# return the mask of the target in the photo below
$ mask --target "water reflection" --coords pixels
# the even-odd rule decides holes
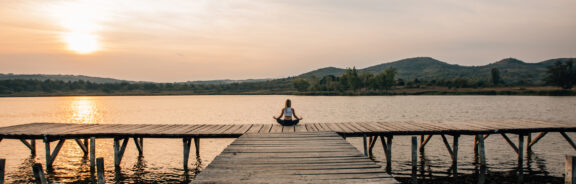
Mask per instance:
[[[34,181],[34,177],[33,173],[31,169],[35,162],[35,160],[34,156],[30,156],[22,161],[22,162],[18,167],[12,177],[7,179],[13,179],[12,181],[15,183],[29,183],[30,181]]]
[[[70,104],[70,117],[67,121],[71,123],[92,124],[98,124],[102,122],[102,113],[100,113],[97,105],[95,100],[91,97],[74,97]]]

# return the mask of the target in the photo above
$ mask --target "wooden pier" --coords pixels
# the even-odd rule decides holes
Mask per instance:
[[[385,170],[368,158],[337,134],[332,132],[302,133],[290,133],[246,134],[237,139],[218,156],[198,175],[193,183],[315,183],[398,183],[390,175],[386,174]]]
[[[559,133],[566,139],[568,144],[576,150],[576,145],[566,132],[576,132],[576,124],[541,121],[523,120],[508,120],[504,121],[420,122],[410,121],[331,123],[309,123],[292,126],[283,126],[276,124],[235,124],[231,125],[201,124],[190,125],[182,124],[161,125],[157,124],[100,124],[96,125],[49,123],[33,123],[4,127],[0,127],[0,142],[4,139],[18,139],[30,150],[32,155],[36,155],[36,140],[44,141],[46,166],[49,170],[57,158],[59,151],[66,140],[74,140],[86,155],[90,156],[90,164],[93,171],[95,163],[95,145],[97,139],[110,138],[114,139],[114,165],[119,167],[128,144],[132,138],[139,154],[144,154],[144,138],[177,138],[183,140],[184,160],[183,167],[187,170],[190,151],[193,142],[197,156],[199,152],[200,140],[204,138],[239,138],[229,147],[199,176],[197,181],[209,181],[211,177],[223,172],[234,173],[229,171],[236,169],[243,169],[236,175],[228,175],[242,179],[259,179],[253,174],[259,170],[270,170],[272,174],[276,174],[288,179],[299,178],[303,181],[312,180],[317,181],[315,177],[308,176],[304,177],[302,171],[287,172],[297,176],[285,177],[286,171],[274,170],[273,164],[264,164],[248,159],[245,155],[257,155],[264,160],[274,160],[263,152],[280,152],[294,145],[294,152],[283,154],[297,156],[316,155],[320,158],[324,154],[333,156],[337,153],[358,156],[357,151],[351,149],[351,145],[335,135],[343,137],[362,137],[364,141],[363,152],[365,156],[371,154],[375,144],[380,141],[383,147],[386,158],[386,168],[382,171],[390,173],[393,152],[392,145],[394,136],[418,136],[420,141],[414,141],[413,148],[418,148],[422,151],[433,136],[441,137],[452,160],[452,176],[458,177],[458,157],[459,137],[467,135],[475,137],[474,146],[476,157],[482,169],[486,166],[484,144],[484,139],[497,135],[502,137],[518,155],[519,181],[522,181],[524,150],[529,151],[541,138],[550,133]],[[229,160],[231,164],[236,159],[251,163],[244,168],[234,168],[225,164]],[[254,145],[260,153],[249,153],[242,150],[250,141],[254,141]],[[339,145],[339,149],[345,149],[350,152],[330,152],[330,146],[318,146],[332,144]],[[371,177],[385,179],[387,175],[383,175],[381,170],[373,167],[374,172]],[[512,140],[507,136],[511,134],[518,134],[518,143]],[[270,147],[263,145],[266,140],[278,146]],[[357,157],[358,164],[362,164],[362,160],[367,161],[366,157]],[[302,136],[315,140],[320,142],[305,140]],[[360,178],[361,181],[370,182],[368,178]],[[413,149],[412,156],[419,150]],[[329,139],[330,143],[321,143]],[[280,141],[287,138],[291,141]],[[531,136],[537,132],[536,138]],[[323,172],[319,170],[310,172]],[[301,162],[306,164],[306,159]],[[356,164],[350,163],[350,167]],[[309,148],[304,149],[308,144]]]

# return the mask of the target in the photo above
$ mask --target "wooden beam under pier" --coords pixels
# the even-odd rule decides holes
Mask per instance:
[[[114,138],[114,159],[115,167],[118,168],[119,168],[129,140],[129,138]],[[120,142],[120,141],[122,141],[121,145]]]
[[[30,139],[30,142],[29,142],[25,139],[20,139],[20,140],[24,145],[30,149],[32,157],[33,156],[37,155],[36,154],[36,148],[35,139]]]
[[[510,139],[505,133],[501,133],[502,136],[506,141],[513,149],[518,155],[521,150],[519,150],[519,149]]]
[[[457,135],[453,135],[453,149],[452,151],[453,155],[452,159],[453,175],[456,182],[458,175],[458,156],[459,140],[459,136],[461,135],[455,134]]]
[[[190,152],[191,142],[191,138],[183,138],[183,166],[184,170],[188,171],[188,163]]]
[[[106,183],[105,178],[104,163],[104,159],[102,157],[98,157],[100,158],[97,158],[97,169],[98,167],[97,174],[97,178],[98,184],[104,184]]]
[[[194,137],[194,141],[196,154],[197,157],[200,157],[200,138],[198,137]]]
[[[2,158],[0,158],[0,184],[4,184],[5,182],[4,183],[5,175],[5,165],[6,161],[5,163],[6,160]]]
[[[390,174],[392,169],[391,162],[392,164],[392,143],[393,137],[392,135],[387,135],[385,140],[384,137],[385,136],[380,136],[380,137],[382,144],[383,149],[386,157],[386,172]]]
[[[524,178],[523,175],[524,175],[523,170],[524,151],[524,136],[526,135],[520,134],[518,136],[518,166],[517,164],[518,170],[518,183],[523,183]]]
[[[536,138],[531,141],[530,142],[528,146],[528,149],[532,149],[530,148],[532,147],[545,136],[548,132],[541,132]]]
[[[135,137],[133,137],[134,142],[139,153],[139,156],[142,156],[143,154],[143,138]]]
[[[84,155],[88,155],[89,151],[88,147],[87,146],[87,140],[84,140],[84,142],[79,139],[74,139],[75,141],[81,149],[83,151]]]
[[[412,168],[411,179],[413,184],[417,184],[417,159],[418,147],[417,138],[416,136],[412,136],[411,139],[411,158]]]
[[[89,158],[90,162],[90,171],[92,176],[94,175],[95,171],[96,158],[96,154],[95,137],[90,137],[89,141],[90,143],[90,149],[89,147],[90,154]]]
[[[455,157],[454,152],[453,154],[453,150],[450,145],[447,139],[444,134],[441,134],[442,139],[444,144],[452,159],[456,158]]]
[[[458,154],[459,140],[459,136],[461,135],[455,134],[457,135],[453,135],[453,145],[451,146],[446,137],[444,134],[440,134],[442,138],[444,144],[451,157],[452,161],[452,173],[455,178],[458,176]]]
[[[433,135],[431,134],[429,135],[425,138],[424,139],[424,135],[421,135],[421,140],[420,149],[423,150],[426,145],[429,141]]]
[[[369,155],[372,156],[373,154],[373,149],[378,139],[378,136],[370,136],[369,152]]]
[[[33,165],[33,173],[35,178],[36,184],[46,184],[48,183],[45,176],[44,172],[42,168],[42,165],[38,163],[37,163]]]
[[[484,184],[486,180],[486,173],[487,169],[486,162],[485,148],[484,141],[484,136],[480,135],[477,135],[478,139],[478,147],[479,153],[480,167],[478,180],[478,184]]]
[[[568,135],[564,132],[560,132],[560,133],[567,141],[573,148],[574,149],[576,150],[576,145]]]
[[[51,154],[50,150],[51,152],[50,143],[53,140],[51,140],[47,137],[44,138],[45,148],[46,166],[48,171],[49,170],[52,169],[52,166],[62,147],[66,139],[59,139],[57,144]]]
[[[363,141],[364,155],[367,156],[368,156],[368,149],[367,140],[367,136],[365,135],[363,135]]]

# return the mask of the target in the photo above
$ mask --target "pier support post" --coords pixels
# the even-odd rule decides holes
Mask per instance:
[[[32,157],[33,156],[37,155],[36,154],[36,148],[35,139],[30,139],[30,142],[29,142],[25,139],[20,139],[20,140],[24,145],[30,149]]]
[[[133,137],[134,142],[139,153],[139,156],[142,156],[143,154],[143,139],[142,137],[138,138],[139,137]]]
[[[478,184],[483,184],[485,183],[486,175],[486,160],[485,151],[484,138],[480,133],[478,136],[477,134],[478,144],[478,151],[480,163],[480,171],[478,180]]]
[[[183,138],[183,167],[186,172],[188,169],[188,163],[190,151],[191,143],[191,138]]]
[[[119,169],[120,165],[122,159],[127,145],[129,140],[129,138],[114,138],[114,151],[115,167]],[[120,140],[122,140],[122,144],[120,146]]]
[[[47,137],[44,138],[45,148],[46,164],[47,170],[50,170],[52,167],[54,161],[59,153],[59,152],[65,141],[65,139],[59,139],[59,140],[56,146],[52,152],[51,154],[50,149],[50,144],[51,140]]]
[[[527,153],[531,151],[531,147],[529,145],[532,140],[532,133],[528,133],[526,136],[526,142],[525,140],[526,144],[526,151],[528,156],[529,154],[530,153]]]
[[[368,148],[367,141],[367,137],[364,133],[363,137],[363,141],[364,155],[367,156],[368,156]]]
[[[524,135],[522,134],[518,134],[518,171],[518,183],[523,183],[523,175],[524,175],[523,171],[523,167],[524,149]]]
[[[392,169],[391,167],[392,159],[392,143],[393,137],[392,135],[388,135],[385,140],[384,137],[385,136],[380,136],[380,137],[382,144],[383,150],[385,154],[386,158],[386,172],[390,174]]]
[[[84,155],[84,156],[88,155],[89,152],[86,140],[85,138],[83,143],[80,139],[74,139],[75,141],[81,149],[83,151]]]
[[[411,175],[412,183],[415,184],[417,183],[417,159],[418,147],[417,138],[416,136],[412,136],[411,140],[412,144],[411,149],[412,167],[412,171]]]
[[[570,155],[566,155],[565,166],[565,184],[576,184],[576,156]]]
[[[451,147],[445,135],[443,134],[441,134],[442,139],[452,159],[452,173],[455,179],[457,178],[458,174],[458,154],[459,140],[459,136],[461,136],[457,134],[453,135],[453,144]]]
[[[37,163],[33,165],[33,171],[36,182],[36,184],[47,184],[47,179],[46,181],[45,175],[42,168],[42,165],[38,163]]]
[[[196,155],[199,159],[200,156],[200,139],[199,137],[195,137],[194,140]]]
[[[1,158],[3,159],[0,159],[0,184],[4,184],[5,174],[5,159]]]
[[[105,174],[104,167],[104,159],[102,157],[98,157],[100,158],[97,158],[97,178],[98,184],[105,184],[105,177],[104,172]]]
[[[453,175],[456,180],[458,176],[458,156],[459,140],[459,136],[461,135],[455,134],[457,135],[453,135],[453,159],[452,157],[453,165]]]
[[[92,177],[95,172],[95,158],[96,152],[95,141],[95,137],[90,137],[90,145],[89,152],[90,152],[89,156],[90,162],[90,166],[91,176],[92,174]]]
[[[369,155],[372,156],[373,154],[373,149],[378,139],[378,136],[371,136],[370,138],[369,151]]]

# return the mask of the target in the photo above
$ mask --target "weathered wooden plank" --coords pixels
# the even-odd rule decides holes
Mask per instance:
[[[306,128],[308,131],[309,132],[318,132],[318,131],[314,125],[312,124],[304,124]]]
[[[254,124],[250,129],[245,132],[248,133],[258,133],[260,130],[265,125],[261,124]]]
[[[17,135],[25,133],[26,134],[31,134],[46,133],[49,129],[62,126],[66,126],[69,124],[49,123],[32,123],[28,124],[18,125],[0,128],[0,133],[6,135]]]
[[[213,181],[241,181],[245,183],[257,183],[268,177],[266,183],[272,183],[284,179],[289,179],[293,183],[320,181],[330,183],[339,182],[349,179],[367,180],[372,179],[378,183],[388,183],[394,181],[381,167],[363,155],[354,147],[341,138],[335,133],[328,133],[318,132],[316,136],[310,133],[291,133],[285,132],[281,134],[245,134],[236,140],[219,155],[214,160],[205,170],[198,175],[194,182]],[[320,125],[303,126],[316,130],[329,127]]]
[[[283,126],[279,124],[273,124],[271,130],[270,128],[270,133],[282,133]]]
[[[348,124],[350,123],[339,123],[338,125],[344,129],[347,131],[345,132],[354,133],[361,132],[358,130],[354,127],[350,125]]]
[[[186,125],[188,126],[184,126],[186,127],[173,133],[175,134],[179,134],[183,135],[186,134],[195,134],[192,132],[194,132],[202,127],[204,125]]]
[[[269,133],[271,128],[272,128],[272,124],[265,124],[260,130],[258,133]]]
[[[244,124],[242,125],[241,126],[241,127],[233,132],[231,133],[234,134],[240,134],[240,135],[244,134],[250,129],[254,126],[256,125],[252,124]]]
[[[299,124],[295,126],[295,132],[307,132],[307,130],[305,126],[306,125]]]
[[[283,126],[282,128],[282,132],[285,133],[291,133],[295,132],[295,126]]]
[[[240,124],[241,125],[235,124],[237,125],[228,125],[231,126],[219,133],[222,134],[228,135],[233,134],[237,134],[239,133],[234,133],[241,129],[245,127],[245,126],[249,126],[250,125]]]

